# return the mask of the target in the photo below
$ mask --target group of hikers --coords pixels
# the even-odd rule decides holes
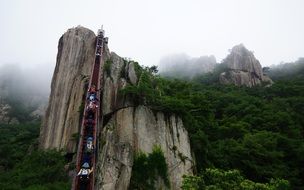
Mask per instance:
[[[99,101],[97,98],[97,90],[95,85],[91,85],[91,86],[88,91],[88,94],[86,99],[87,103],[87,105],[85,109],[85,113],[84,128],[85,126],[84,138],[85,146],[83,147],[82,164],[81,168],[78,173],[77,176],[84,182],[88,181],[89,179],[90,174],[93,172],[93,168],[91,166],[91,162],[94,150],[94,144],[93,142],[94,138],[94,134],[93,136],[95,122],[96,112],[98,107],[97,102]]]
[[[95,155],[96,151],[96,147],[94,147],[96,140],[96,135],[94,135],[96,132],[96,127],[95,127],[98,115],[97,112],[99,101],[97,97],[97,93],[98,91],[96,85],[94,85],[94,81],[98,81],[98,77],[93,78],[100,75],[93,75],[100,71],[94,69],[99,67],[102,53],[103,43],[103,39],[107,44],[107,38],[104,38],[104,32],[101,28],[98,32],[96,47],[95,59],[95,63],[91,81],[92,82],[87,94],[86,99],[86,104],[83,125],[83,140],[81,146],[81,157],[80,161],[81,167],[77,174],[77,181],[80,180],[80,185],[78,182],[77,190],[79,186],[79,189],[87,190],[90,186],[92,180],[90,180],[90,175],[93,171],[94,167],[93,166],[93,162]]]

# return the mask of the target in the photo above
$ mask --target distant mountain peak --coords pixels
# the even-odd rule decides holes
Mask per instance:
[[[220,74],[220,82],[223,84],[234,84],[238,86],[240,86],[244,85],[250,87],[257,85],[259,85],[263,82],[265,82],[272,83],[271,79],[263,74],[263,71],[260,63],[255,57],[252,51],[249,51],[243,44],[239,44],[239,45],[234,46],[231,50],[230,54],[223,60],[223,64],[227,67],[228,70]]]

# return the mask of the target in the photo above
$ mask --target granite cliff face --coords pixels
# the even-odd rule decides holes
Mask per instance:
[[[105,63],[103,71],[104,77],[102,91],[102,111],[104,116],[103,121],[99,126],[100,132],[99,144],[96,173],[96,189],[127,189],[130,181],[134,156],[139,151],[150,153],[155,145],[160,146],[165,155],[168,168],[169,177],[171,185],[171,189],[180,189],[183,174],[192,174],[193,164],[188,134],[183,125],[182,120],[174,115],[165,115],[160,112],[155,113],[147,107],[134,105],[132,98],[123,95],[119,91],[129,84],[137,85],[139,76],[136,75],[135,66],[134,62],[128,62],[114,53],[110,53],[106,46],[103,58]],[[54,148],[58,149],[62,149],[69,153],[75,153],[76,149],[76,141],[73,137],[80,132],[80,119],[81,113],[78,112],[83,101],[87,83],[90,75],[94,60],[95,40],[95,34],[91,31],[82,27],[77,27],[67,31],[61,38],[59,42],[57,61],[52,83],[49,103],[43,123],[42,129],[40,135],[40,146],[44,149]],[[160,182],[157,187],[164,189],[167,188]]]
[[[52,78],[50,99],[40,133],[40,146],[45,149],[51,149],[53,148],[62,149],[68,152],[72,152],[76,150],[76,141],[73,137],[73,134],[77,134],[79,130],[79,124],[80,116],[79,109],[82,103],[84,92],[85,94],[85,85],[91,72],[94,61],[95,41],[95,34],[91,31],[81,27],[70,29],[59,39],[56,67]]]
[[[111,118],[102,131],[102,140],[98,165],[98,180],[98,189],[107,189],[109,190],[124,189],[129,185],[129,180],[131,177],[134,153],[140,151],[148,153],[152,153],[152,148],[156,145],[160,146],[164,153],[168,167],[169,179],[171,183],[171,189],[179,189],[182,184],[182,175],[187,174],[192,174],[193,161],[192,160],[190,145],[187,131],[184,128],[181,119],[173,115],[168,117],[167,117],[161,112],[156,113],[144,106],[140,106],[138,107],[133,107],[123,108],[113,114]],[[164,188],[162,182],[155,188],[158,189]]]
[[[128,63],[114,53],[111,53],[109,58],[112,63],[108,72],[104,72],[103,111],[105,116],[103,129],[100,140],[100,148],[99,153],[97,183],[98,189],[107,189],[111,190],[124,189],[128,187],[131,176],[134,153],[140,151],[151,154],[153,146],[159,145],[164,152],[168,166],[169,172],[169,177],[172,189],[180,189],[182,182],[182,175],[187,174],[192,174],[193,161],[192,160],[190,144],[187,131],[184,128],[181,119],[173,115],[167,116],[160,112],[155,113],[147,107],[143,106],[134,106],[132,99],[126,96],[121,95],[120,91],[128,84],[136,85],[139,77],[136,75],[134,62],[128,62]],[[158,184],[158,188],[165,188],[163,184]],[[187,159],[183,162],[180,157],[182,155]]]
[[[238,86],[242,86],[242,85],[250,87],[257,85],[259,85],[263,82],[271,84],[272,80],[267,76],[263,73],[262,68],[259,61],[254,57],[253,53],[245,48],[243,44],[239,44],[241,45],[234,46],[232,49],[230,54],[224,59],[222,64],[226,67],[226,71],[220,74],[219,79],[221,84],[234,84]]]

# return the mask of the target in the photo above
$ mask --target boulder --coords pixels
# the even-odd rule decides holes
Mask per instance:
[[[251,87],[257,85],[261,85],[263,82],[272,84],[272,80],[264,74],[260,63],[255,57],[251,51],[247,50],[243,44],[239,44],[241,45],[234,46],[231,51],[229,55],[224,59],[222,64],[226,67],[226,71],[220,74],[219,78],[220,84],[233,84],[239,86],[246,86]]]

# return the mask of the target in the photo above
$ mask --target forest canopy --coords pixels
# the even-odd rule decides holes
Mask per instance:
[[[215,82],[206,82],[197,78],[187,81],[175,79],[167,79],[151,73],[148,67],[141,70],[138,84],[129,86],[123,90],[124,94],[132,96],[140,104],[144,104],[155,110],[170,114],[175,113],[181,117],[190,135],[191,145],[195,155],[197,176],[204,175],[207,168],[213,168],[225,171],[236,170],[247,179],[255,183],[269,183],[273,180],[287,180],[290,185],[291,189],[302,189],[304,185],[304,179],[300,176],[304,176],[304,143],[303,139],[304,113],[304,81],[303,72],[288,77],[276,78],[273,85],[269,87],[257,86],[252,88],[221,85]]]
[[[175,114],[181,117],[189,135],[196,162],[195,176],[184,176],[183,189],[225,189],[224,186],[228,184],[235,189],[242,187],[249,189],[303,189],[304,185],[304,143],[303,139],[304,133],[304,70],[292,69],[292,74],[282,73],[275,78],[273,86],[267,87],[257,86],[252,88],[229,86],[224,86],[210,80],[206,82],[206,76],[199,76],[191,80],[168,79],[155,74],[157,67],[137,67],[136,71],[139,76],[139,82],[135,85],[129,85],[121,93],[132,97],[137,105],[145,105],[156,111],[161,111],[167,114]],[[70,189],[70,183],[65,168],[67,162],[61,152],[51,151],[38,151],[39,121],[29,122],[25,121],[17,125],[0,125],[0,185],[2,189]],[[140,154],[137,161],[144,160],[144,167],[165,168],[165,165],[155,166],[149,162],[154,156]],[[146,184],[151,184],[155,176],[149,174],[151,180],[136,183],[136,172],[134,173],[132,185],[136,187]],[[22,116],[27,116],[30,110],[17,107],[15,115]],[[165,160],[159,151],[156,158]],[[141,177],[139,171],[137,177]]]

